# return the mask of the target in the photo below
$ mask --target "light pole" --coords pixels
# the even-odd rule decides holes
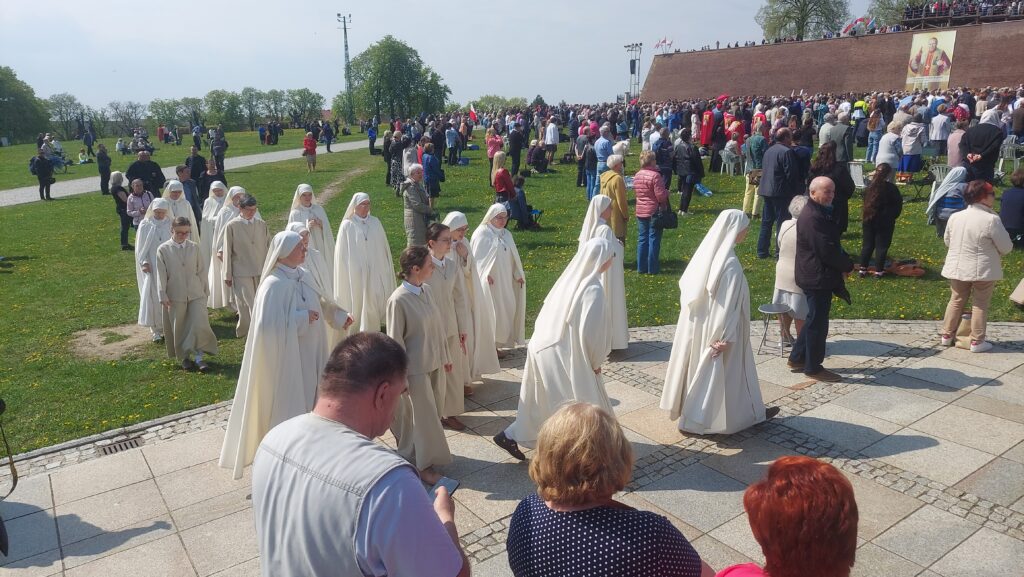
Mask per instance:
[[[623,45],[630,57],[630,77],[628,93],[631,97],[635,98],[639,96],[640,88],[640,57],[642,50],[643,42]]]
[[[352,91],[350,71],[350,67],[349,48],[347,34],[347,25],[351,23],[352,19],[351,14],[344,16],[340,13],[337,13],[337,20],[342,24],[344,40],[345,79],[346,85],[346,123],[349,125],[353,124],[354,120],[352,97]]]

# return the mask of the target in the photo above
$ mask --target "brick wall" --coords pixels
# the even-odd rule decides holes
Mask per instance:
[[[677,98],[714,97],[724,92],[733,95],[776,95],[802,89],[810,93],[904,89],[913,31],[750,47],[658,55],[654,57],[642,91],[642,101],[656,101]],[[1024,20],[958,27],[950,80],[951,86],[1016,86],[1024,81]]]

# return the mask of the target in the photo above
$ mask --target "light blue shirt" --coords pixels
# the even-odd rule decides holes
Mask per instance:
[[[602,136],[602,137],[597,140],[595,144],[595,152],[599,163],[606,163],[608,157],[613,154],[613,145],[611,141]]]

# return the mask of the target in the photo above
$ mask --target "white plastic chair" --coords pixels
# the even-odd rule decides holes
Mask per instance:
[[[739,157],[732,153],[724,149],[720,151],[720,155],[722,162],[720,173],[727,174],[730,176],[735,176]]]
[[[1004,172],[1003,165],[1005,161],[1010,161],[1013,166],[1013,171],[1016,171],[1022,160],[1016,156],[1022,149],[1021,145],[1017,145],[1016,136],[1010,134],[1004,141],[1000,149],[999,162],[997,172]]]
[[[859,161],[852,161],[848,163],[850,175],[855,185],[855,188],[860,189],[866,188],[867,185],[865,181],[863,169],[863,162]]]
[[[936,189],[944,180],[952,168],[951,166],[944,164],[933,164],[930,169],[930,172],[934,175],[935,179],[932,185],[929,199],[933,195]]]

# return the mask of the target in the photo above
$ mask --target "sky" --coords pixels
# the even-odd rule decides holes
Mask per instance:
[[[757,0],[649,0],[640,6],[622,0],[521,0],[503,4],[488,0],[406,0],[345,2],[321,0],[105,0],[89,3],[53,0],[42,15],[38,0],[1,0],[0,5],[0,65],[9,66],[42,97],[69,91],[85,104],[99,108],[116,99],[147,103],[154,98],[201,97],[214,88],[238,91],[249,85],[262,90],[306,87],[325,96],[327,103],[344,88],[343,33],[335,15],[340,11],[353,17],[348,34],[351,59],[389,33],[417,50],[423,61],[441,75],[452,91],[451,99],[464,105],[484,94],[531,99],[539,93],[547,102],[607,102],[628,89],[629,71],[624,45],[642,41],[641,68],[645,80],[657,39],[673,40],[673,49],[685,50],[710,44],[762,39],[753,17],[762,2]],[[852,15],[863,15],[870,0],[850,0]],[[40,19],[45,17],[45,35],[40,35]]]

